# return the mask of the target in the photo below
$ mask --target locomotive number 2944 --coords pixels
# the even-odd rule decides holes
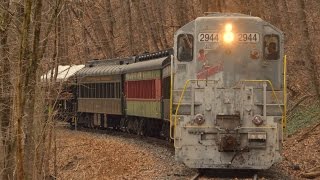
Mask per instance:
[[[198,41],[201,42],[219,42],[219,37],[218,33],[199,33],[198,36]]]
[[[241,42],[259,42],[259,34],[257,33],[239,33],[237,34],[238,38],[238,41]]]
[[[249,42],[254,43],[259,42],[259,34],[257,33],[237,33],[236,36],[238,38],[234,39],[237,40],[239,42]],[[221,41],[219,36],[223,36],[223,34],[215,33],[199,33],[198,36],[198,41],[201,42],[217,42]]]

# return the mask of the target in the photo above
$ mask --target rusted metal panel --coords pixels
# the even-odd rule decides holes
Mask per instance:
[[[113,114],[120,115],[122,114],[121,107],[121,99],[101,99],[85,98],[81,98],[79,99],[78,100],[78,112],[98,113]]]
[[[138,116],[143,117],[156,118],[160,119],[161,117],[161,102],[157,100],[127,100],[127,115],[132,116]]]

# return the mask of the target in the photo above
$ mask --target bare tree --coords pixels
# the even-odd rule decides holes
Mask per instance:
[[[1,0],[0,3],[0,64],[0,88],[1,86],[0,95],[0,155],[1,153],[0,160],[0,176],[4,179],[12,179],[13,169],[13,163],[11,159],[13,159],[12,148],[13,150],[13,143],[11,134],[12,132],[11,113],[12,103],[12,99],[11,95],[12,91],[12,85],[10,80],[11,76],[10,69],[9,51],[10,51],[8,43],[9,27],[11,22],[11,18],[9,10],[10,8],[10,0]]]

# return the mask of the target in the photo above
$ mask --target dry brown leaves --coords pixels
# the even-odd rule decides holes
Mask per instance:
[[[58,179],[185,179],[195,173],[190,169],[174,161],[174,152],[168,148],[156,144],[148,143],[132,138],[125,138],[117,136],[82,132],[65,129],[59,129],[57,135],[57,161]],[[302,174],[315,167],[320,166],[320,125],[305,137],[306,132],[312,128],[307,128],[286,139],[284,146],[284,150],[283,154],[284,160],[277,166],[281,167],[277,171],[282,171],[297,179],[302,179]],[[320,180],[320,176],[316,178]]]
[[[57,146],[57,159],[58,179],[151,179],[175,176],[179,172],[183,174],[186,168],[174,162],[173,152],[164,147],[157,147],[157,146],[133,139],[107,135],[98,134],[67,130],[68,129],[58,129]]]
[[[284,160],[280,165],[281,169],[285,171],[289,174],[301,180],[303,173],[310,171],[310,169],[320,166],[320,126],[319,126],[315,128],[311,127],[304,129],[290,137],[285,140],[284,146],[284,150],[283,154]],[[315,178],[320,180],[320,177]],[[311,130],[312,132],[306,133]]]

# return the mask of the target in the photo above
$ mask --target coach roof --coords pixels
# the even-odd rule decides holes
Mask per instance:
[[[110,65],[108,66],[101,66],[89,67],[89,66],[84,68],[77,72],[76,76],[80,77],[89,76],[99,76],[112,75],[123,74],[125,72],[126,66],[127,65]]]
[[[145,71],[159,69],[163,68],[165,64],[170,62],[170,56],[165,56],[167,57],[163,57],[146,61],[139,62],[130,64],[126,66],[126,73],[137,72],[141,71]]]
[[[76,76],[80,77],[89,76],[99,76],[114,75],[118,75],[126,73],[142,71],[145,71],[159,69],[163,68],[166,64],[170,62],[170,56],[165,56],[167,57],[162,57],[160,58],[143,61],[130,64],[116,65],[109,65],[91,66],[87,66],[77,72]]]

